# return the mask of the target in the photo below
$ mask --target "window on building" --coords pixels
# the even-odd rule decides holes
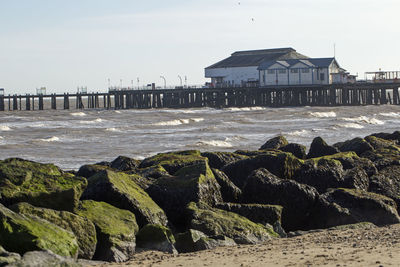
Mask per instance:
[[[309,73],[310,71],[311,70],[307,68],[303,68],[302,71],[302,73]]]
[[[261,76],[263,77],[263,83],[267,82],[266,81],[265,75]]]
[[[270,74],[275,74],[275,70],[268,70],[267,73]]]
[[[323,81],[325,80],[325,75],[324,74],[326,73],[320,73],[320,80]]]
[[[291,73],[298,73],[298,69],[291,69]]]
[[[279,74],[286,74],[286,69],[279,69]]]

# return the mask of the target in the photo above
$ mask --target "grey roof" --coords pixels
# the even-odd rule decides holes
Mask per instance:
[[[268,69],[268,68],[276,63],[278,63],[284,66],[290,67],[298,63],[302,63],[310,67],[321,67],[319,68],[329,67],[334,61],[338,66],[340,65],[336,62],[335,58],[309,58],[307,59],[288,59],[283,61],[279,60],[273,60],[265,61],[260,64],[258,68],[258,70],[263,70]]]
[[[217,68],[238,67],[254,66],[258,67],[262,62],[267,61],[291,59],[307,59],[308,57],[296,52],[293,48],[277,48],[273,49],[254,50],[244,51],[239,51],[234,53],[229,57],[210,66],[205,69]]]

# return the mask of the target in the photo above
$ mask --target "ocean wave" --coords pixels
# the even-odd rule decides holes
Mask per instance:
[[[176,126],[185,124],[189,124],[191,122],[199,122],[204,121],[204,118],[191,118],[189,119],[179,119],[168,121],[154,123],[151,125],[158,126]]]
[[[87,115],[83,112],[73,112],[75,113],[70,113],[71,116],[82,117]]]
[[[287,135],[292,136],[305,136],[309,134],[309,131],[304,129],[302,130],[298,130],[291,132],[287,133]]]
[[[314,117],[321,118],[332,118],[337,117],[337,114],[335,112],[331,111],[327,112],[309,112],[309,115]]]
[[[255,111],[264,110],[267,108],[261,107],[247,107],[241,108],[233,107],[231,108],[226,108],[225,110],[237,112],[240,111]]]
[[[11,131],[11,128],[9,126],[5,125],[1,125],[0,127],[0,131]]]
[[[121,130],[116,128],[106,128],[105,131],[112,132],[121,132]]]
[[[226,141],[216,140],[209,140],[205,141],[200,141],[196,143],[196,146],[208,146],[217,147],[230,148],[234,146],[230,143]]]
[[[347,121],[361,123],[363,123],[375,125],[382,125],[386,122],[377,119],[375,118],[369,118],[365,116],[358,116],[360,117],[352,118],[342,118],[342,120]]]
[[[97,119],[89,121],[79,121],[79,123],[84,124],[91,124],[103,122],[103,119],[99,118],[97,118]]]
[[[388,117],[396,118],[400,117],[400,113],[392,112],[388,112],[390,113],[382,113],[378,114],[381,116]]]
[[[344,124],[339,124],[335,125],[335,129],[336,127],[345,128],[361,129],[365,128],[363,127],[365,126],[356,123],[342,123]]]
[[[39,141],[46,142],[56,142],[60,141],[60,138],[56,136],[54,136],[52,137],[43,139],[39,139]]]

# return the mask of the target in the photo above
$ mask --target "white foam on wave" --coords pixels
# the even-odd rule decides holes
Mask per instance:
[[[379,115],[386,117],[398,118],[400,117],[400,113],[392,112],[388,112],[390,113],[380,113]]]
[[[248,107],[240,108],[235,107],[231,108],[228,108],[225,110],[237,112],[240,111],[255,111],[264,110],[267,108],[261,107]]]
[[[347,121],[361,123],[363,123],[375,125],[382,125],[386,122],[377,119],[375,118],[371,118],[364,116],[358,116],[360,117],[352,118],[342,118],[342,120]]]
[[[364,126],[356,123],[355,123],[342,123],[344,124],[340,124],[336,125],[336,127],[345,128],[362,129],[364,128]]]
[[[179,119],[168,121],[158,122],[151,125],[160,126],[176,126],[185,124],[189,124],[191,122],[199,122],[204,121],[204,118],[192,118],[188,119]]]
[[[305,136],[309,134],[309,131],[304,129],[302,130],[298,130],[291,132],[287,133],[287,135],[292,136]]]
[[[73,112],[75,113],[70,113],[71,116],[82,117],[87,115],[83,112]]]
[[[97,119],[89,121],[79,121],[79,123],[84,124],[92,124],[99,123],[103,122],[103,119],[99,118],[97,118]]]
[[[55,142],[60,141],[59,137],[55,136],[52,137],[43,139],[39,139],[39,141],[46,142]]]
[[[11,128],[9,126],[5,125],[1,125],[0,127],[0,131],[11,131]]]
[[[116,128],[106,128],[105,131],[112,132],[121,132],[121,130]]]
[[[321,118],[332,118],[337,117],[337,114],[335,112],[331,111],[327,112],[309,112],[309,115],[314,117]]]
[[[208,140],[204,141],[200,141],[196,143],[196,146],[206,146],[219,147],[230,148],[234,146],[230,143],[226,141],[216,140]]]

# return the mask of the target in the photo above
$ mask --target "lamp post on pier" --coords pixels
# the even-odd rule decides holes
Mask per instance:
[[[178,77],[180,80],[180,85],[182,88],[182,78],[179,74]]]
[[[166,89],[166,78],[164,76],[160,75],[160,78],[164,80],[164,89]]]

